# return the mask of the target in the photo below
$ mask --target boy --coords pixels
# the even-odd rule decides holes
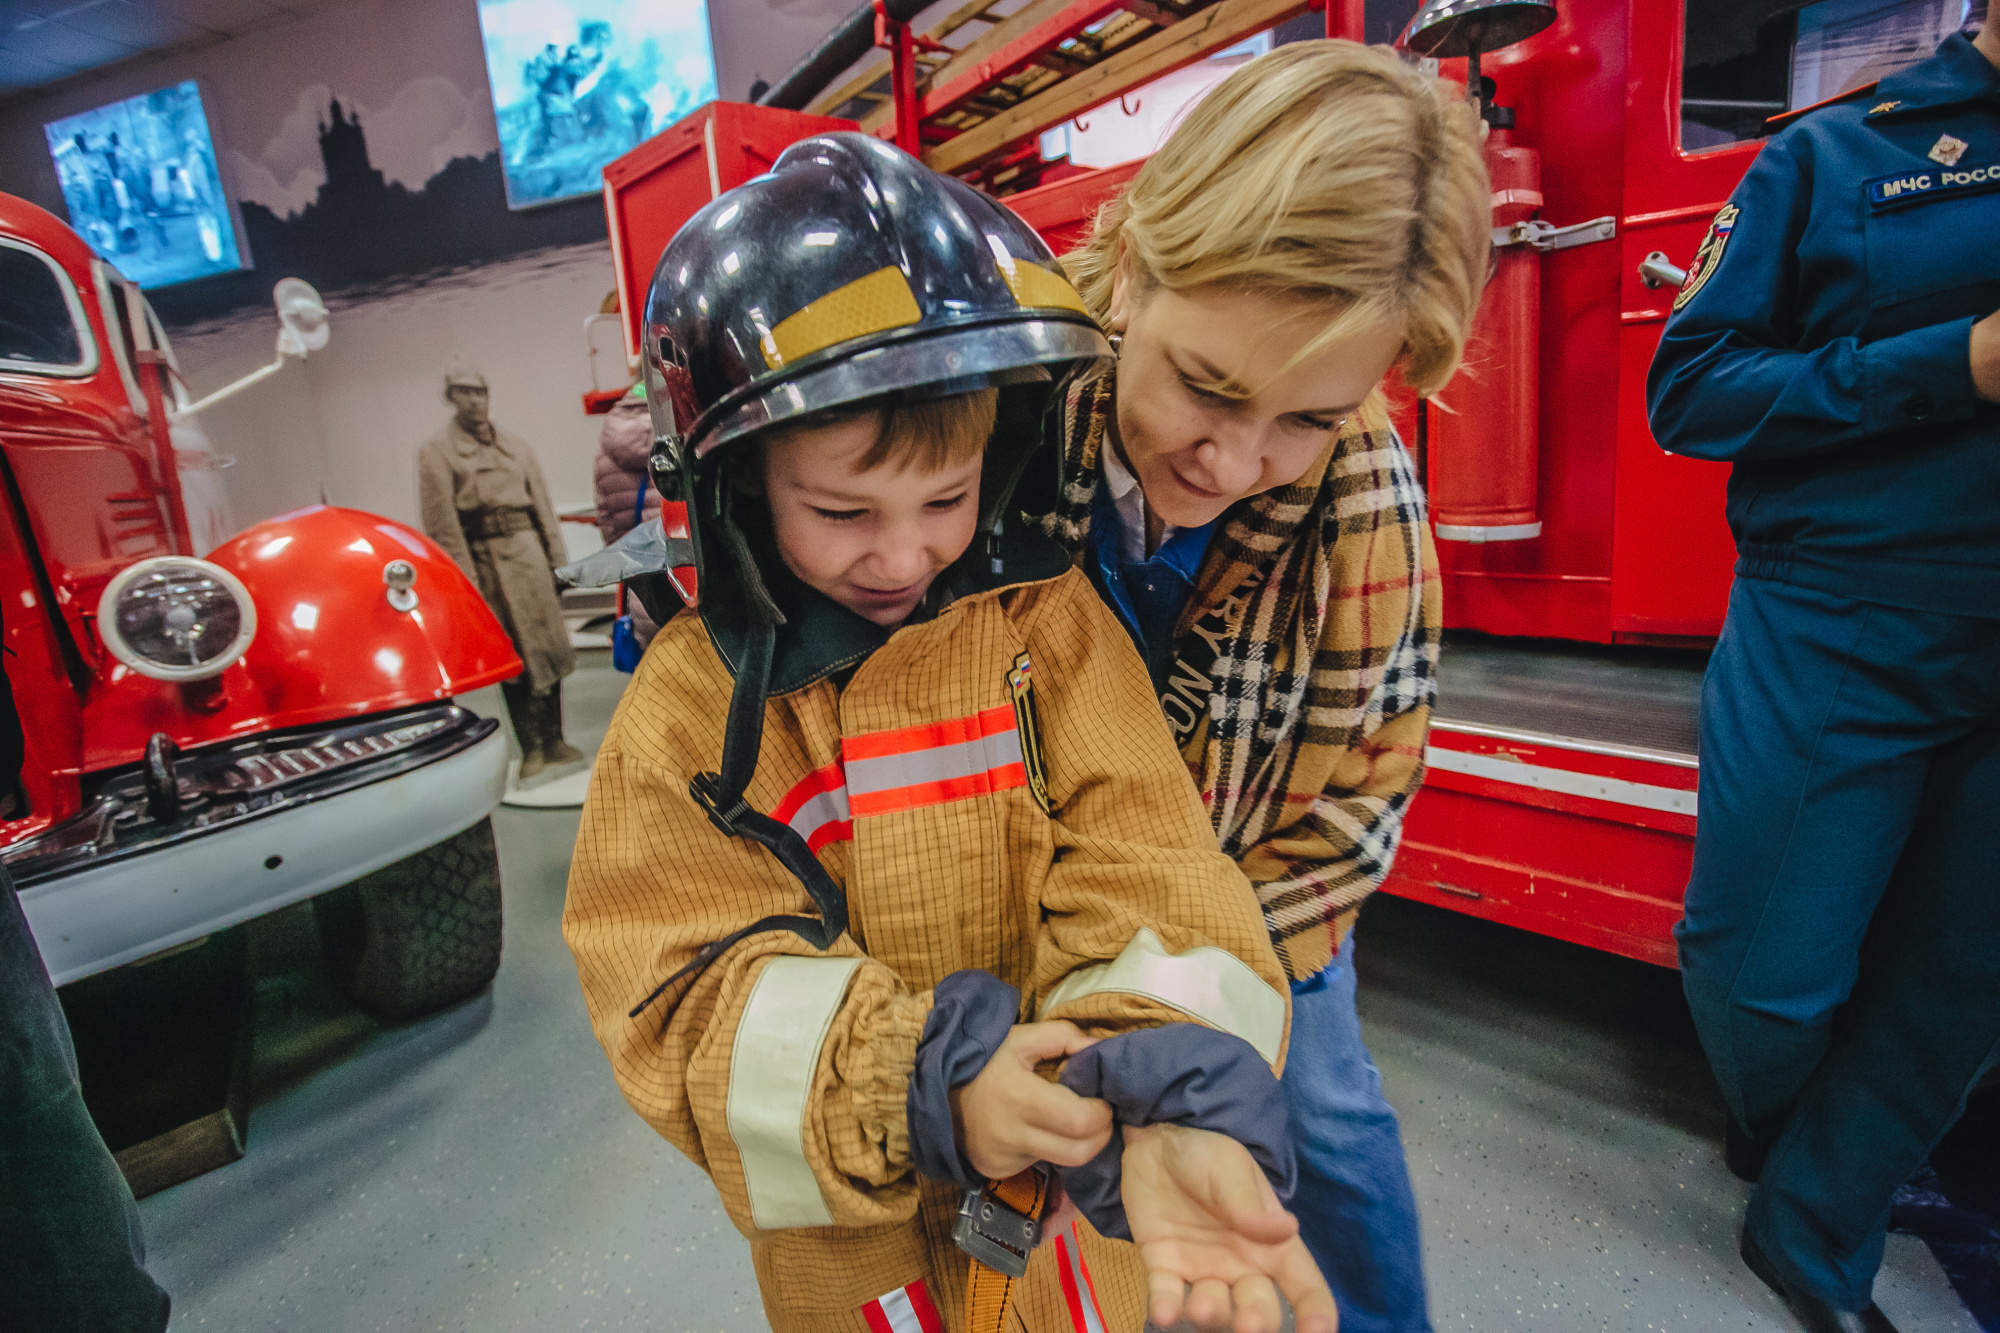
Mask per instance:
[[[1240,1329],[1277,1328],[1273,1276],[1294,1300],[1301,1330],[1334,1328],[1331,1302],[1277,1200],[1292,1172],[1274,1066],[1285,1040],[1285,984],[1246,881],[1217,849],[1127,637],[1057,547],[1001,521],[1053,389],[1102,365],[1108,347],[1032,232],[984,196],[863,135],[827,135],[793,146],[772,170],[691,219],[662,256],[646,316],[648,394],[696,554],[699,614],[665,626],[638,671],[600,753],[573,866],[564,924],[599,1038],[634,1109],[711,1174],[751,1249],[773,1329],[1137,1330],[1151,1279],[1155,1319],[1195,1318]],[[1053,1163],[1083,1216],[1038,1247],[1051,1187],[1038,1162]],[[1059,1086],[1036,1076],[1037,1065],[1068,1059]]]

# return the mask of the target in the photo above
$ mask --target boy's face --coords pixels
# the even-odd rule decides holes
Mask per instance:
[[[857,469],[881,432],[879,412],[830,425],[795,429],[769,439],[764,446],[763,478],[780,554],[791,571],[810,586],[878,626],[897,627],[915,611],[936,575],[962,556],[976,534],[981,457],[936,473],[890,462],[866,472]]]

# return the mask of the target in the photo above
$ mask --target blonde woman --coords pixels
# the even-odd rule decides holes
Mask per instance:
[[[1474,115],[1456,93],[1379,48],[1315,40],[1285,46],[1237,71],[1200,104],[1096,222],[1092,237],[1064,262],[1120,352],[1116,374],[1072,392],[1066,407],[1062,493],[1048,530],[1067,543],[1138,643],[1224,848],[1251,879],[1294,990],[1293,1040],[1284,1079],[1301,1169],[1293,1210],[1339,1304],[1342,1333],[1427,1330],[1416,1209],[1396,1123],[1357,1028],[1350,931],[1359,903],[1388,873],[1406,806],[1420,783],[1441,622],[1434,554],[1411,461],[1388,426],[1379,385],[1392,370],[1421,394],[1440,388],[1456,368],[1488,265],[1490,205]]]

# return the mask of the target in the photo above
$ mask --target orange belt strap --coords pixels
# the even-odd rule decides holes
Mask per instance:
[[[967,1191],[953,1237],[971,1256],[966,1295],[966,1333],[1003,1333],[1013,1294],[1026,1269],[1028,1256],[1039,1236],[1039,1220],[1048,1194],[1050,1175],[1046,1168],[1034,1167],[1004,1181],[990,1182],[980,1191]]]

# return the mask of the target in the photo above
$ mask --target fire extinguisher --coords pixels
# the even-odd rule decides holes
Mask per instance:
[[[1533,245],[1496,243],[1493,267],[1468,339],[1464,367],[1429,407],[1428,469],[1436,537],[1441,541],[1480,542],[1514,541],[1539,537],[1542,526],[1537,513],[1541,254]],[[1492,81],[1486,79],[1484,117],[1490,129],[1483,150],[1491,184],[1496,241],[1538,212],[1542,204],[1539,153],[1513,142],[1514,110],[1491,104]]]

